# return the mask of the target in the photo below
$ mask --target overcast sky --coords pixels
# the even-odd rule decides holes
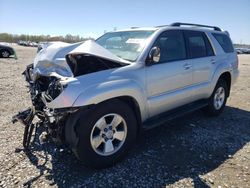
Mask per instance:
[[[80,0],[71,0],[67,1],[57,0],[42,0],[38,1],[30,0],[0,0],[0,33],[5,32],[16,34],[34,34],[65,35],[69,33],[75,35],[79,35],[85,37],[97,37],[103,34],[104,30],[109,31],[115,27],[118,29],[122,29],[134,26],[153,26],[165,24],[169,24],[173,22],[188,22],[212,25],[215,25],[229,31],[233,42],[250,44],[250,0],[186,0],[163,1],[157,0],[126,0],[122,1],[116,0],[90,0],[86,1]]]

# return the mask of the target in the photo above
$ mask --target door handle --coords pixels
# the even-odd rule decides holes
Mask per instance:
[[[216,60],[214,59],[212,59],[210,60],[211,64],[215,64],[216,62]]]
[[[193,66],[191,64],[187,63],[183,65],[184,69],[187,70],[191,68]]]

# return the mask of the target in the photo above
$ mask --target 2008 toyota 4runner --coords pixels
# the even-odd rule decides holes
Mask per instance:
[[[21,121],[25,126],[23,145],[28,149],[34,126],[44,126],[48,132],[40,138],[43,140],[50,138],[57,142],[65,144],[73,150],[79,160],[88,166],[99,168],[109,166],[120,160],[135,142],[138,133],[141,128],[150,128],[163,123],[184,113],[201,108],[210,115],[219,115],[223,110],[230,94],[230,90],[238,75],[238,59],[228,33],[217,27],[202,25],[182,23],[175,23],[170,25],[147,28],[134,28],[126,30],[106,33],[95,41],[91,40],[73,44],[58,42],[40,51],[32,64],[28,66],[24,73],[29,86],[33,106],[13,117],[13,122]],[[34,122],[34,116],[38,117],[39,121]]]

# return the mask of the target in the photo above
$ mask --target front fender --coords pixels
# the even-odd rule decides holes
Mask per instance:
[[[99,84],[94,85],[87,88],[80,94],[74,103],[73,106],[74,107],[84,106],[92,104],[97,104],[106,100],[114,98],[123,96],[127,96],[131,97],[136,100],[139,106],[142,120],[143,120],[147,117],[146,98],[145,92],[142,87],[139,86],[135,81],[127,79],[122,79],[124,80],[115,80],[106,82]]]

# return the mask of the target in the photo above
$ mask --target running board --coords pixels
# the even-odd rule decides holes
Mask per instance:
[[[172,110],[162,113],[151,118],[145,121],[142,125],[143,128],[146,129],[150,129],[163,124],[167,122],[177,118],[184,115],[192,112],[202,108],[208,105],[208,101],[206,100],[200,100],[195,102],[194,102]]]

